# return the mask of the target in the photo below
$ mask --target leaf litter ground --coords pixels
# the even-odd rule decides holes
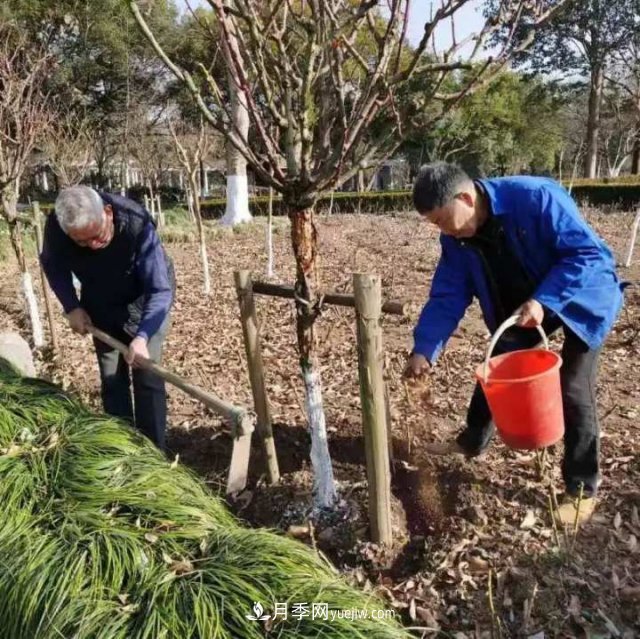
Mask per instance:
[[[367,542],[366,478],[360,417],[354,316],[350,309],[327,307],[316,328],[330,446],[342,502],[337,514],[309,521],[311,477],[302,390],[295,349],[294,310],[290,301],[259,297],[258,301],[267,383],[283,480],[277,487],[266,486],[256,445],[249,488],[230,506],[251,525],[278,528],[322,549],[341,570],[366,589],[378,589],[420,636],[634,637],[640,635],[640,372],[637,362],[640,355],[640,254],[631,269],[620,274],[636,284],[627,289],[626,306],[603,352],[598,392],[602,434],[603,485],[595,520],[576,533],[553,530],[548,502],[548,483],[559,487],[560,446],[548,456],[542,478],[533,456],[510,451],[497,440],[484,458],[470,461],[426,457],[423,443],[450,439],[463,424],[476,364],[482,359],[488,336],[475,305],[451,340],[426,387],[405,386],[400,376],[411,341],[411,329],[428,291],[439,249],[435,232],[410,213],[393,216],[336,216],[319,220],[321,244],[320,276],[326,290],[350,292],[353,271],[381,274],[384,298],[411,301],[409,319],[387,316],[383,320],[386,372],[391,407],[393,450],[393,519],[396,543],[391,551]],[[252,405],[232,272],[249,267],[260,280],[266,264],[264,220],[234,231],[212,230],[209,241],[214,294],[206,299],[202,294],[197,245],[169,240],[191,237],[189,233],[166,234],[168,248],[177,265],[178,292],[164,358],[166,366],[233,402]],[[181,462],[192,467],[216,490],[223,484],[232,446],[228,428],[194,400],[171,388],[169,392],[170,446]],[[54,358],[45,352],[39,360],[40,374],[76,391],[90,404],[99,407],[98,376],[90,342],[72,335],[60,315],[56,319],[63,354]],[[0,275],[0,327],[26,333],[14,262],[7,262]],[[590,212],[587,217],[622,260],[632,220],[629,214]],[[294,271],[286,220],[277,219],[274,243],[277,282],[292,283]]]

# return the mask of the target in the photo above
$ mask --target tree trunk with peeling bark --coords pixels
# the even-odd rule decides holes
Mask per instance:
[[[305,388],[305,400],[311,438],[311,459],[314,471],[314,503],[316,507],[331,508],[336,500],[336,494],[331,457],[329,452],[320,373],[315,357],[315,323],[319,309],[317,267],[317,230],[315,225],[313,208],[292,207],[290,215],[292,246],[296,262],[296,327],[300,366]]]

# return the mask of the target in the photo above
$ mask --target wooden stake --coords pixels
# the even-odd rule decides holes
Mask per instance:
[[[372,539],[375,543],[392,544],[391,510],[391,482],[383,371],[382,331],[380,326],[381,306],[381,282],[379,277],[365,274],[354,274],[353,282],[355,297],[357,324],[360,389],[369,490],[369,511]]]
[[[33,205],[34,224],[38,257],[38,262],[41,279],[43,294],[51,338],[51,344],[54,354],[59,353],[59,346],[54,319],[50,288],[39,257],[43,247],[43,237],[41,212],[38,202],[34,200]]]
[[[250,380],[257,419],[257,429],[262,443],[267,466],[269,482],[273,484],[279,481],[280,475],[275,445],[273,437],[269,403],[266,390],[259,329],[252,288],[252,282],[250,270],[234,271],[234,277],[238,299]]]

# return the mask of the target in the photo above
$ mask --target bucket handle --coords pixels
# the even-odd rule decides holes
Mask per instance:
[[[487,383],[489,362],[493,351],[497,343],[505,331],[515,325],[519,319],[520,315],[513,315],[501,324],[496,331],[489,345],[485,359],[483,369],[483,378],[485,383]],[[536,328],[541,335],[545,350],[549,350],[549,342],[546,334],[541,325],[536,326]]]

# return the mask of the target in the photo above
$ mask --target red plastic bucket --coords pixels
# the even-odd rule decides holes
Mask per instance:
[[[516,449],[539,449],[556,443],[564,436],[564,424],[560,377],[561,357],[548,349],[548,341],[541,327],[537,327],[543,338],[545,349],[535,349],[516,351],[491,358],[492,351],[503,332],[516,323],[518,317],[512,317],[502,324],[492,339],[484,364],[477,367],[476,374],[486,396],[498,432],[506,445]]]

